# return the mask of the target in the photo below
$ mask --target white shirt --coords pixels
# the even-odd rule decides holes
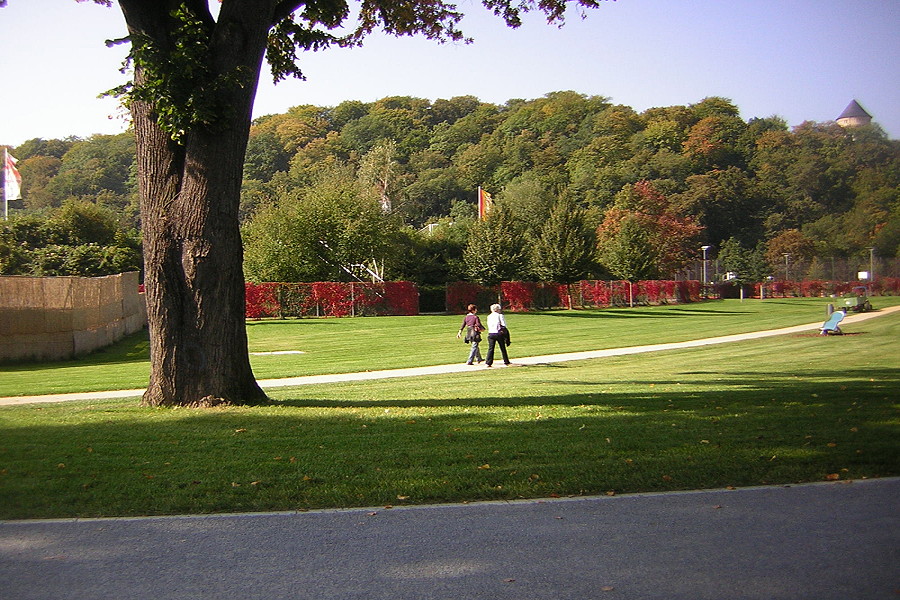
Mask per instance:
[[[494,334],[499,333],[500,325],[506,326],[505,319],[502,313],[491,312],[487,318],[487,328],[489,334],[494,333]]]

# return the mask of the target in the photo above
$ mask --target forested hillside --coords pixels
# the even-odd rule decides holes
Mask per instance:
[[[646,278],[671,276],[698,257],[702,245],[744,278],[847,276],[834,271],[834,259],[869,260],[871,247],[881,260],[897,256],[900,227],[900,143],[888,139],[876,124],[846,130],[833,123],[805,123],[790,131],[779,117],[741,119],[738,107],[724,98],[708,98],[694,105],[654,108],[640,113],[602,98],[567,91],[496,106],[468,96],[436,101],[394,96],[369,103],[347,101],[333,107],[297,106],[286,113],[259,118],[252,129],[245,165],[242,203],[247,277],[254,280],[287,281],[343,280],[375,274],[431,285],[464,278],[488,284],[506,279],[573,281],[586,277]],[[24,215],[52,215],[62,207],[90,202],[115,213],[122,236],[140,223],[135,200],[133,146],[130,134],[77,140],[32,140],[14,149],[24,181]],[[0,242],[0,270],[31,268],[7,258],[23,243],[16,218],[5,227]],[[494,196],[488,219],[478,222],[475,207],[478,186]],[[786,273],[785,253],[796,271]]]

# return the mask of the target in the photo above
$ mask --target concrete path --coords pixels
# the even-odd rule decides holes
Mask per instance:
[[[0,522],[0,597],[12,600],[314,600],[701,600],[746,599],[771,600],[870,600],[896,598],[900,590],[900,478],[678,493],[400,508],[161,518]]]
[[[515,358],[515,365],[532,365],[670,350],[698,347],[782,335],[807,332],[820,329],[823,321],[772,330],[714,337],[680,342],[557,354],[531,357]],[[461,363],[453,364],[339,374],[304,376],[263,380],[258,381],[264,389],[336,382],[357,381],[403,377],[410,377],[471,371],[475,368]],[[40,403],[137,397],[143,395],[144,389],[104,391],[33,396],[0,397],[0,406],[17,404]],[[848,315],[842,322],[842,326],[863,321],[900,310],[900,305],[872,312]]]

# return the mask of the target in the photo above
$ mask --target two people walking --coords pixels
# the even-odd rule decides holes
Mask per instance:
[[[488,350],[485,360],[486,367],[492,367],[494,360],[495,348],[499,345],[504,364],[508,366],[510,362],[507,351],[507,347],[510,343],[510,338],[505,319],[500,304],[492,304],[491,312],[487,318]],[[466,331],[466,341],[471,343],[470,355],[466,363],[470,365],[476,360],[479,364],[482,360],[479,345],[481,338],[480,332],[485,330],[477,314],[477,307],[473,303],[467,306],[467,312],[457,336],[458,339],[464,330]]]

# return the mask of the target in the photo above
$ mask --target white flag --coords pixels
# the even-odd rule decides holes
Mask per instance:
[[[21,199],[21,185],[22,179],[16,167],[17,159],[5,151],[4,180],[4,192],[6,201]]]

